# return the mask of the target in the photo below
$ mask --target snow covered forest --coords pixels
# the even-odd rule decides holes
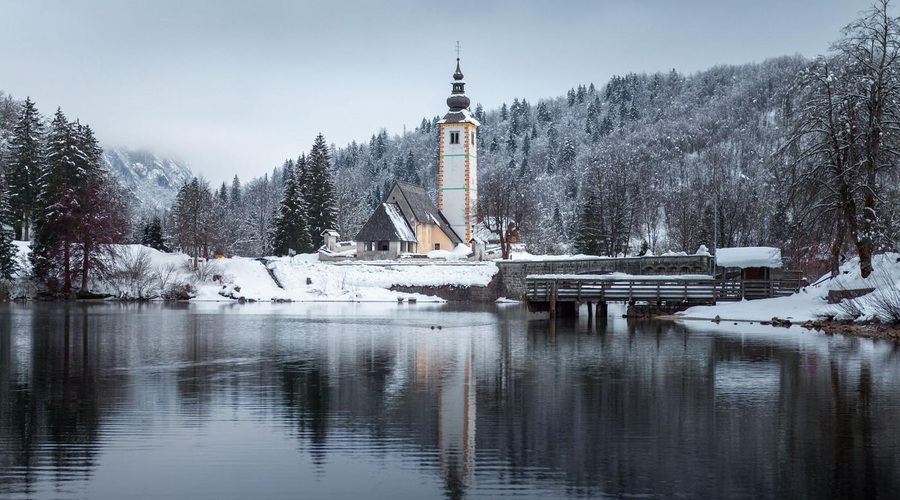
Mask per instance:
[[[874,252],[900,248],[900,41],[900,24],[888,0],[882,0],[848,26],[825,55],[810,60],[801,56],[776,57],[759,63],[715,67],[689,76],[676,71],[617,75],[604,84],[579,83],[563,95],[533,102],[513,96],[495,110],[476,105],[472,111],[481,123],[479,150],[480,199],[510,198],[518,202],[512,214],[482,213],[486,217],[508,217],[517,224],[519,240],[533,253],[640,254],[752,245],[780,246],[795,266],[811,273],[837,268],[842,256],[860,255],[864,268]],[[312,148],[248,181],[212,186],[202,178],[183,181],[173,206],[144,206],[131,202],[129,230],[107,239],[148,244],[161,249],[179,248],[200,257],[215,254],[258,256],[316,249],[322,228],[332,227],[351,240],[396,179],[422,184],[436,200],[438,152],[437,123],[444,103],[435,102],[435,117],[423,118],[416,128],[397,135],[381,129],[367,140],[342,146],[327,145],[320,134]],[[3,199],[21,202],[16,175],[23,139],[20,128],[28,105],[0,92],[0,164],[3,175]],[[38,220],[17,210],[4,211],[3,241],[29,236],[21,232],[28,219],[37,230]],[[41,169],[28,195],[39,201],[43,189],[36,181]],[[45,158],[35,164],[39,170],[48,165]],[[40,154],[53,155],[51,145]]]

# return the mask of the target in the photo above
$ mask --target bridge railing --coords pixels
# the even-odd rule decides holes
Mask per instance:
[[[714,279],[662,279],[653,277],[639,278],[600,279],[595,277],[584,278],[576,277],[557,277],[527,277],[526,282],[526,298],[531,301],[550,301],[553,296],[560,301],[623,301],[627,302],[640,301],[674,301],[711,302],[717,300],[725,300],[740,293],[740,289],[727,286],[723,287]]]
[[[717,280],[713,278],[633,277],[622,278],[609,275],[605,277],[589,276],[544,275],[526,277],[526,298],[530,301],[542,301],[549,302],[555,295],[555,300],[584,302],[591,301],[624,301],[673,302],[671,301],[696,302],[738,301],[744,299],[755,299],[791,295],[803,285],[800,279],[756,280]]]

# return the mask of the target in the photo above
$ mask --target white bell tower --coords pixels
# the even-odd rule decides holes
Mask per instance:
[[[467,244],[474,235],[475,211],[477,196],[477,130],[480,124],[469,110],[470,100],[465,93],[465,84],[457,56],[457,67],[453,76],[452,91],[446,102],[450,110],[439,123],[438,208],[450,224],[454,232]]]

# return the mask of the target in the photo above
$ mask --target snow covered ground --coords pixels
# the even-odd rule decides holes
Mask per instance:
[[[129,298],[158,296],[162,291],[189,284],[193,288],[196,301],[231,301],[241,299],[263,301],[279,300],[302,301],[392,301],[414,298],[419,301],[442,301],[439,297],[389,291],[392,285],[421,286],[486,286],[498,271],[496,264],[459,262],[434,257],[417,262],[320,262],[315,254],[304,254],[293,257],[274,257],[259,259],[237,257],[200,262],[199,271],[193,271],[190,257],[181,253],[165,253],[139,245],[118,245],[118,265],[133,264],[140,257],[146,260],[143,273],[147,279],[135,279],[132,273],[122,272],[122,276],[95,282],[92,287],[94,291]],[[27,242],[16,242],[23,275],[27,274],[29,248]]]
[[[389,291],[390,286],[486,286],[499,270],[494,262],[472,263],[453,259],[454,255],[430,255],[428,260],[406,261],[362,262],[358,261],[320,262],[315,254],[255,259],[238,257],[212,260],[200,266],[200,272],[193,271],[189,257],[180,253],[165,253],[138,245],[121,245],[118,250],[126,262],[142,255],[147,261],[147,278],[144,282],[108,280],[94,284],[95,291],[126,297],[157,296],[162,290],[181,284],[189,284],[193,287],[196,301],[231,301],[239,299],[255,300],[372,302],[414,298],[419,301],[442,301],[437,297]],[[858,258],[847,261],[836,278],[825,276],[790,297],[736,302],[725,302],[712,306],[697,306],[677,314],[683,318],[713,319],[718,315],[722,320],[767,321],[775,317],[799,322],[831,316],[840,319],[871,320],[877,318],[884,320],[883,306],[886,301],[900,304],[900,253],[888,253],[873,256],[874,273],[864,280],[860,275]],[[828,291],[873,288],[875,292],[839,305],[826,304]],[[19,251],[20,275],[27,275],[29,246],[24,242],[15,242]],[[557,256],[556,259],[571,259],[585,256]],[[15,296],[31,295],[26,291]],[[20,284],[20,290],[28,287]]]
[[[767,321],[775,317],[782,319],[789,319],[794,322],[819,319],[832,316],[838,319],[853,319],[859,321],[867,321],[878,318],[884,321],[888,320],[881,309],[881,305],[885,300],[890,301],[895,298],[900,302],[900,253],[885,253],[873,257],[874,272],[867,278],[861,278],[858,258],[851,259],[843,264],[837,277],[824,276],[798,293],[788,297],[736,302],[729,303],[725,302],[712,306],[696,306],[677,314],[686,318],[714,319],[717,315],[723,320]],[[848,290],[874,287],[876,291],[852,301],[845,300],[843,305],[831,305],[826,302],[828,292],[832,290]]]

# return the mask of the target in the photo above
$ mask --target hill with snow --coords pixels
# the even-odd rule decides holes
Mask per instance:
[[[193,174],[187,164],[159,156],[151,152],[131,150],[119,148],[104,148],[103,160],[106,168],[120,180],[123,186],[127,188],[136,206],[147,209],[162,208],[168,208],[173,204],[179,187],[192,178]]]

